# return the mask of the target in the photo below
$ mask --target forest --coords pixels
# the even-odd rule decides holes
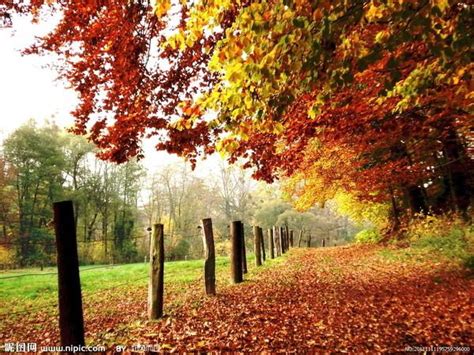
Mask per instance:
[[[26,22],[35,38],[19,49],[25,58],[46,58],[58,81],[77,95],[72,112],[64,117],[24,117],[17,125],[6,125],[0,148],[0,308],[0,337],[7,352],[50,345],[73,346],[97,345],[108,351],[205,352],[343,352],[366,353],[473,351],[474,243],[473,213],[474,183],[473,66],[474,44],[473,1],[444,0],[156,0],[106,1],[13,0],[0,3],[0,29],[23,44],[17,33]]]

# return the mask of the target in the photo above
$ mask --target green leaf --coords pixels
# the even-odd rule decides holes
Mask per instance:
[[[305,26],[305,21],[304,17],[300,17],[293,19],[293,25],[298,28],[304,28]]]

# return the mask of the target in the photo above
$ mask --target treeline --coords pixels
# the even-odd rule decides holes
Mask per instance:
[[[334,208],[313,208],[304,213],[296,212],[289,203],[282,200],[279,186],[254,182],[246,170],[222,163],[202,176],[192,171],[188,163],[167,164],[150,175],[136,160],[118,165],[95,158],[95,148],[84,138],[67,133],[53,124],[40,127],[32,120],[7,137],[3,143],[0,158],[0,263],[3,267],[52,265],[56,262],[51,203],[69,198],[74,201],[80,262],[84,264],[97,263],[114,263],[142,261],[147,257],[150,232],[146,229],[156,223],[164,223],[166,256],[170,261],[203,257],[202,231],[199,224],[202,218],[213,217],[217,255],[230,255],[230,223],[234,220],[245,221],[248,249],[252,250],[252,225],[269,226],[287,226],[317,245],[322,238],[331,238],[331,244],[347,242],[357,231],[348,219],[337,214]]]
[[[143,169],[134,161],[120,165],[108,163],[95,158],[93,146],[83,138],[66,133],[54,124],[38,127],[34,121],[30,121],[12,133],[3,143],[0,158],[0,217],[1,233],[0,244],[2,248],[1,263],[21,266],[36,265],[46,265],[55,263],[54,232],[52,222],[52,202],[71,198],[75,205],[75,216],[82,263],[118,261],[130,261],[138,258],[137,247],[134,239],[137,235],[138,197]]]
[[[314,246],[319,245],[323,237],[331,241],[331,245],[346,243],[359,231],[347,218],[337,213],[334,204],[326,208],[314,207],[305,212],[297,212],[291,204],[282,199],[280,187],[276,184],[270,185],[252,180],[249,172],[234,165],[220,164],[202,178],[193,173],[187,164],[174,164],[163,168],[149,179],[147,201],[144,205],[144,213],[150,226],[155,221],[164,224],[165,238],[165,253],[169,259],[178,260],[189,258],[201,258],[203,254],[203,243],[200,222],[203,217],[212,217],[216,251],[217,255],[230,255],[231,244],[230,225],[232,221],[239,220],[244,222],[244,235],[248,250],[253,250],[252,226],[259,225],[267,229],[273,226],[284,226],[301,234],[305,241],[311,239]]]

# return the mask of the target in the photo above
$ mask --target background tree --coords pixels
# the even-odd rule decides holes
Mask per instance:
[[[53,125],[37,128],[34,121],[30,121],[25,125],[19,128],[5,141],[4,149],[7,162],[15,167],[16,176],[14,181],[17,195],[16,200],[18,213],[17,224],[17,241],[19,245],[17,258],[21,266],[27,265],[36,260],[46,263],[53,250],[51,230],[47,227],[47,223],[52,217],[51,205],[53,201],[59,200],[62,196],[62,186],[64,182],[63,172],[66,164],[62,150],[62,140],[57,126]]]

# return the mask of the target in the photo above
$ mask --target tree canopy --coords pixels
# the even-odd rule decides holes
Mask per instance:
[[[80,104],[75,112],[75,133],[88,135],[101,150],[101,157],[119,162],[142,155],[140,143],[144,137],[159,136],[158,149],[185,156],[194,163],[197,157],[217,151],[226,152],[231,162],[243,158],[246,167],[255,167],[254,177],[268,181],[287,176],[287,191],[302,209],[331,198],[342,190],[362,201],[390,203],[395,226],[407,207],[414,213],[450,209],[466,211],[472,198],[472,136],[470,131],[472,116],[472,3],[468,1],[433,0],[348,0],[327,1],[285,0],[235,1],[223,0],[114,2],[108,1],[68,2],[36,0],[26,4],[9,3],[0,6],[5,19],[13,12],[32,13],[35,19],[42,19],[47,9],[62,13],[62,18],[53,31],[28,49],[28,53],[55,52],[63,58],[62,74],[80,94]]]

